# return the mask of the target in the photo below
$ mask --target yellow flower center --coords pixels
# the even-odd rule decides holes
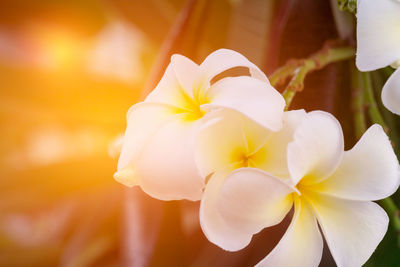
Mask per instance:
[[[318,203],[320,195],[319,197],[319,195],[315,193],[315,184],[309,184],[307,181],[311,181],[309,180],[314,178],[312,177],[305,177],[300,181],[296,186],[296,187],[300,193],[300,196],[297,192],[293,193],[293,194],[297,195],[299,199],[305,201],[310,204],[313,203]],[[306,182],[303,181],[303,179],[305,180]],[[306,179],[304,179],[304,178],[308,178]]]
[[[180,108],[178,112],[184,114],[183,120],[187,122],[192,122],[197,120],[203,117],[207,112],[201,108],[201,105],[209,103],[209,99],[207,97],[205,93],[205,89],[203,83],[199,83],[198,85],[194,86],[193,91],[193,97],[188,95],[182,88],[181,90],[182,96]]]
[[[248,155],[244,153],[242,153],[239,158],[238,162],[239,162],[240,167],[256,167],[256,166],[252,158],[252,155]]]

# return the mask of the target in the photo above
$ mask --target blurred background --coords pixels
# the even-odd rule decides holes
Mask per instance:
[[[277,242],[288,224],[288,219],[280,226],[265,230],[254,238],[254,242],[244,250],[236,253],[225,252],[208,242],[201,233],[198,220],[198,203],[184,202],[163,202],[149,198],[137,188],[127,189],[112,179],[118,156],[118,144],[126,125],[125,119],[128,108],[155,86],[173,53],[181,53],[199,63],[212,51],[224,47],[239,51],[259,66],[268,74],[291,58],[303,58],[318,50],[326,40],[338,38],[343,33],[336,25],[330,2],[317,0],[141,0],[0,0],[0,266],[249,266],[260,261]],[[320,109],[334,113],[343,124],[348,148],[354,144],[350,106],[349,80],[346,62],[328,67],[309,76],[306,81],[305,91],[295,98],[293,108]],[[385,246],[394,244],[388,237],[372,260],[371,265],[382,260]],[[321,266],[335,266],[326,249]],[[384,256],[389,263],[381,266],[395,266],[396,257]]]

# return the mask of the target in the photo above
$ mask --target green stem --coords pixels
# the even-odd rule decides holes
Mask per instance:
[[[282,94],[285,100],[286,104],[285,108],[286,112],[288,110],[293,99],[296,94],[296,91],[289,90],[285,90]]]
[[[398,243],[398,247],[400,247],[400,211],[395,203],[392,198],[388,197],[388,198],[380,200],[379,202],[380,204],[384,209],[387,213],[390,219],[390,222],[392,226],[395,230],[397,234],[398,238],[397,243]]]
[[[307,75],[312,72],[324,68],[327,64],[346,60],[354,57],[355,51],[353,47],[347,46],[337,46],[337,42],[327,42],[321,50],[306,59],[289,60],[284,66],[276,70],[270,77],[271,84],[275,86],[285,81],[287,78],[292,77],[283,93],[283,95],[286,101],[286,109],[288,109],[294,97],[298,91],[302,91],[304,87],[304,81]]]
[[[388,132],[388,128],[385,123],[383,117],[380,112],[377,105],[374,94],[372,84],[371,77],[369,72],[363,72],[362,75],[364,91],[365,96],[366,104],[368,108],[369,115],[374,123],[378,123],[379,124],[384,128],[385,132]]]
[[[361,73],[362,79],[362,83],[364,91],[364,96],[366,107],[367,105],[369,115],[372,123],[378,123],[384,128],[387,133],[389,129],[388,129],[384,120],[378,108],[375,98],[373,90],[372,82],[370,73],[366,72]],[[380,205],[384,208],[390,218],[390,222],[392,226],[395,230],[397,234],[398,245],[400,248],[400,211],[396,204],[392,198],[388,197],[379,201]]]
[[[400,136],[397,125],[399,121],[396,115],[395,115],[382,106],[382,103],[379,97],[381,93],[383,87],[385,83],[388,78],[380,71],[376,71],[371,73],[371,78],[373,82],[374,96],[378,96],[376,100],[377,100],[378,107],[389,130],[390,128],[389,135],[392,142],[396,153],[396,155],[400,156]]]

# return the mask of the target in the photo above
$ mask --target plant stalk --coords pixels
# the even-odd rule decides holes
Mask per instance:
[[[369,115],[372,121],[379,124],[384,128],[385,132],[388,132],[388,128],[378,108],[375,98],[372,85],[371,77],[369,72],[364,72],[360,75],[362,75],[363,85],[365,97],[365,105],[366,103],[368,109]]]
[[[372,84],[371,76],[369,72],[365,72],[361,73],[359,72],[362,78],[362,86],[364,91],[364,95],[365,105],[368,109],[368,113],[372,123],[379,123],[387,133],[389,130],[379,110],[376,102]],[[390,218],[390,222],[393,228],[397,234],[397,243],[400,248],[400,211],[398,207],[391,197],[386,198],[379,201],[380,205],[384,208]]]

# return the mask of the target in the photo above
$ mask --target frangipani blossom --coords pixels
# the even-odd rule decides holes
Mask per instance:
[[[362,71],[371,71],[391,65],[393,67],[398,68],[400,62],[400,1],[392,0],[358,0],[357,7],[357,48],[356,63],[358,68]],[[387,81],[382,91],[382,101],[386,108],[395,114],[400,115],[400,70],[397,69]]]
[[[278,178],[276,174],[249,165],[223,173],[224,177],[208,196],[209,186],[213,181],[215,175],[220,175],[221,171],[216,171],[206,188],[204,197],[212,199],[214,207],[207,205],[203,207],[202,226],[210,240],[226,250],[238,250],[246,246],[253,235],[265,228],[280,223],[294,204],[294,214],[290,225],[281,240],[269,255],[256,266],[318,266],[322,256],[323,246],[322,233],[338,266],[360,266],[366,262],[386,233],[389,219],[383,209],[372,201],[384,198],[394,193],[399,185],[399,165],[388,138],[380,125],[372,125],[359,141],[351,150],[344,152],[342,129],[338,121],[328,113],[318,111],[306,114],[295,130],[285,153],[287,157],[287,169],[290,175],[290,180]],[[217,228],[222,224],[227,229]],[[266,156],[265,163],[269,160]],[[206,154],[200,157],[205,158]]]
[[[205,177],[199,174],[194,159],[194,149],[196,137],[199,130],[209,119],[216,117],[213,113],[217,110],[224,109],[234,110],[243,114],[261,127],[275,131],[280,130],[285,102],[283,98],[271,85],[263,72],[239,53],[225,49],[220,49],[209,55],[200,66],[183,56],[179,55],[173,55],[164,75],[155,89],[144,101],[133,106],[128,113],[128,123],[120,158],[118,164],[118,171],[114,176],[116,180],[128,186],[140,185],[145,192],[156,198],[164,200],[182,199],[197,200],[201,198]],[[227,70],[236,67],[245,67],[249,69],[251,76],[227,77],[214,83],[210,82],[215,76]]]
[[[205,189],[200,206],[200,221],[203,232],[210,241],[227,250],[234,251],[245,247],[251,240],[253,230],[257,232],[264,228],[264,224],[256,224],[245,230],[239,227],[234,228],[219,216],[217,201],[225,181],[231,171],[244,167],[251,167],[258,168],[288,180],[290,175],[286,162],[287,154],[286,149],[288,144],[292,141],[295,128],[300,124],[306,114],[304,110],[289,111],[284,113],[283,120],[283,128],[278,132],[273,132],[263,128],[236,112],[224,110],[219,112],[222,119],[209,122],[198,135],[198,143],[196,149],[196,161],[201,173],[205,177],[211,175]],[[279,223],[284,217],[291,207],[290,199],[288,198],[280,205],[273,203],[277,214],[269,214],[264,212],[251,214],[250,220],[255,216],[262,218],[271,223],[271,225]],[[292,190],[285,185],[275,187],[275,192],[282,190],[287,194]],[[257,190],[261,187],[254,186],[248,190]],[[248,216],[251,212],[251,208],[245,212]],[[265,197],[273,197],[271,194]]]

